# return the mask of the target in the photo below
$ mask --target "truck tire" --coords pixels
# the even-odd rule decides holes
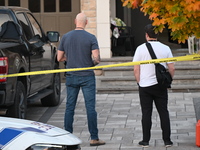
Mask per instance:
[[[14,104],[8,108],[7,112],[6,113],[7,116],[17,118],[24,119],[26,118],[27,104],[27,100],[26,91],[24,85],[21,81],[17,81],[16,90],[15,98],[14,100]]]
[[[55,73],[54,76],[52,85],[48,88],[53,89],[53,93],[52,93],[49,95],[41,99],[41,102],[43,106],[57,106],[60,102],[60,96],[61,90],[60,92],[61,88],[60,73]]]

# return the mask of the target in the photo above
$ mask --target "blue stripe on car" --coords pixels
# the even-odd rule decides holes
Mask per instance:
[[[0,149],[1,149],[11,142],[13,140],[22,134],[24,131],[20,130],[17,130],[12,128],[6,128],[0,131]]]

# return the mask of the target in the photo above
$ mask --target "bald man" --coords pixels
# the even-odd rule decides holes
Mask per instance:
[[[95,75],[93,70],[86,70],[82,71],[66,72],[66,84],[67,98],[65,116],[64,125],[66,130],[73,133],[73,129],[74,113],[78,95],[80,88],[82,90],[84,97],[87,114],[88,127],[90,134],[90,146],[96,146],[103,145],[106,143],[99,139],[98,135],[97,120],[97,113],[95,109],[96,99],[96,84]],[[58,49],[57,58],[58,61],[66,61],[66,69],[73,68],[79,68],[92,67],[100,63],[100,55],[98,43],[96,37],[84,30],[88,22],[85,13],[79,13],[76,17],[75,21],[76,29],[65,34],[62,38]]]

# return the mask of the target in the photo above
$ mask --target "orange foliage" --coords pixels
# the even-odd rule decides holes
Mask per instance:
[[[153,25],[157,26],[156,31],[157,32],[162,32],[165,27],[167,27],[163,25],[167,25],[170,30],[172,31],[171,34],[173,40],[178,40],[180,44],[182,42],[184,43],[188,38],[188,37],[193,35],[197,37],[198,38],[200,38],[200,0],[121,0],[123,4],[123,6],[134,9],[138,7],[140,7],[140,9],[144,14],[149,16],[149,19],[153,21]]]

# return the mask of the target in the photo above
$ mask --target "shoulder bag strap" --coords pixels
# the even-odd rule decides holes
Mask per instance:
[[[157,58],[150,43],[147,42],[146,45],[152,58],[153,59],[157,59]]]

